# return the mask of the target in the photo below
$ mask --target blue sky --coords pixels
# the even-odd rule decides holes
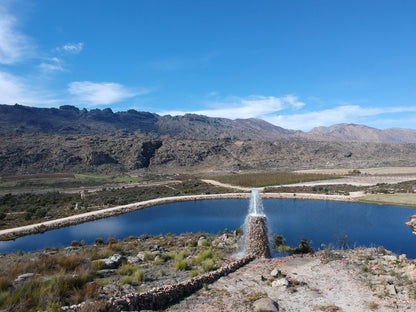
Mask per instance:
[[[416,128],[416,1],[350,1],[305,1],[194,1],[137,1],[77,0],[67,1],[45,0],[1,0],[0,5],[0,103],[45,107],[57,107],[67,104],[89,109],[110,107],[115,111],[133,109],[171,115],[195,113],[216,117],[235,118],[261,118],[281,127],[307,131],[317,126],[328,126],[339,123],[357,123],[383,129],[391,127]]]

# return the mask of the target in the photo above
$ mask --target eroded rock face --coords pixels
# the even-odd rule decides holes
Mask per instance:
[[[247,231],[246,236],[245,255],[252,255],[257,258],[271,258],[271,256],[268,239],[267,226],[267,218],[264,216],[253,216],[249,215],[247,218]]]

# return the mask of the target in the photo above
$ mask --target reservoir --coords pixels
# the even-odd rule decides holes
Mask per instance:
[[[293,199],[263,199],[264,210],[268,219],[269,235],[282,234],[285,238],[288,245],[297,246],[301,239],[308,239],[314,249],[323,249],[327,246],[341,247],[341,242],[347,242],[350,248],[357,246],[367,247],[382,246],[398,254],[405,254],[410,258],[416,258],[416,237],[405,224],[409,216],[415,215],[415,209],[411,208],[357,203]],[[43,249],[47,247],[61,247],[70,245],[73,240],[79,241],[83,240],[88,244],[93,243],[96,238],[102,238],[105,242],[110,236],[119,239],[145,234],[156,235],[169,233],[178,234],[189,232],[207,232],[215,234],[225,229],[232,230],[243,226],[248,211],[249,199],[218,199],[170,203],[152,207],[117,216],[28,236],[22,237],[12,241],[0,241],[0,253],[6,253],[19,251],[33,251]]]

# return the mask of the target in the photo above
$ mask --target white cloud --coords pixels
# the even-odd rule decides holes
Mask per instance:
[[[240,118],[260,118],[264,119],[265,116],[275,113],[284,109],[292,108],[299,109],[305,105],[303,102],[299,101],[297,97],[293,95],[287,95],[283,97],[253,95],[245,98],[234,97],[219,101],[210,104],[214,108],[206,110],[201,110],[189,112],[177,111],[169,111],[163,112],[160,114],[181,115],[188,113],[192,113],[215,117],[221,117],[233,119]]]
[[[48,106],[59,103],[60,101],[55,99],[53,95],[44,90],[38,86],[34,86],[33,81],[28,82],[24,79],[20,78],[5,72],[0,72],[0,103],[5,104],[13,104],[17,103],[27,105]]]
[[[62,51],[73,54],[77,54],[81,52],[83,49],[84,43],[80,42],[76,43],[69,43],[64,45],[64,46],[57,48],[57,50],[62,52]]]
[[[64,69],[62,65],[62,61],[59,58],[53,57],[44,62],[43,62],[39,65],[38,66],[41,71],[47,73],[55,72],[64,71]]]
[[[75,97],[79,101],[90,106],[106,105],[119,102],[132,97],[149,93],[149,91],[145,89],[137,90],[133,90],[126,87],[120,84],[111,82],[103,82],[99,83],[87,81],[77,81],[69,84],[68,92]]]
[[[292,114],[266,117],[265,120],[276,125],[289,129],[308,131],[315,127],[322,126],[329,126],[340,123],[371,124],[377,128],[379,123],[381,125],[383,118],[377,116],[384,114],[389,114],[412,113],[416,112],[416,107],[382,107],[366,108],[356,105],[344,105],[325,110],[311,112],[300,114]]]
[[[204,115],[212,117],[221,117],[233,119],[242,118],[259,118],[281,127],[289,129],[308,131],[315,127],[322,126],[329,126],[340,123],[353,123],[369,125],[379,128],[383,128],[397,126],[413,128],[416,121],[416,106],[406,107],[364,107],[357,105],[341,105],[328,109],[298,113],[306,104],[299,100],[297,96],[293,95],[287,95],[283,97],[263,96],[252,96],[245,98],[241,98],[235,97],[211,103],[212,109],[192,111],[170,111],[160,112],[160,114],[181,115],[188,113],[192,113]],[[407,121],[406,125],[400,122],[404,117]],[[390,122],[386,123],[386,117]],[[292,112],[295,108],[296,113]]]
[[[30,43],[30,39],[19,31],[16,18],[8,12],[4,6],[0,6],[0,64],[14,64],[26,59],[31,56],[33,52],[33,48]]]

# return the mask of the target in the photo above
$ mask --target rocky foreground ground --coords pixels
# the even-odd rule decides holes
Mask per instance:
[[[77,306],[79,311],[112,311],[105,303],[115,297],[119,298],[132,293],[142,293],[157,287],[178,283],[228,264],[237,256],[239,235],[235,232],[221,235],[192,234],[131,238],[120,242],[100,243],[90,246],[73,246],[58,250],[49,250],[23,254],[19,253],[0,256],[2,290],[0,298],[3,302],[1,311],[75,311],[74,303],[85,302]],[[401,255],[393,254],[382,247],[347,250],[326,249],[307,254],[268,259],[256,259],[212,283],[208,283],[194,293],[161,310],[165,311],[363,311],[416,311],[416,261]],[[90,276],[85,285],[78,285],[77,290],[69,291],[68,296],[63,295],[65,283],[79,281],[84,274]],[[38,308],[29,301],[39,292],[40,297],[37,302]],[[39,288],[24,293],[29,286]],[[55,293],[60,287],[63,293]],[[16,299],[13,304],[6,300]]]
[[[360,249],[351,250],[327,250],[300,256],[291,256],[266,260],[255,260],[237,271],[223,278],[167,309],[168,311],[306,311],[416,311],[416,268],[414,260],[409,260],[403,255],[394,255],[381,248]]]

